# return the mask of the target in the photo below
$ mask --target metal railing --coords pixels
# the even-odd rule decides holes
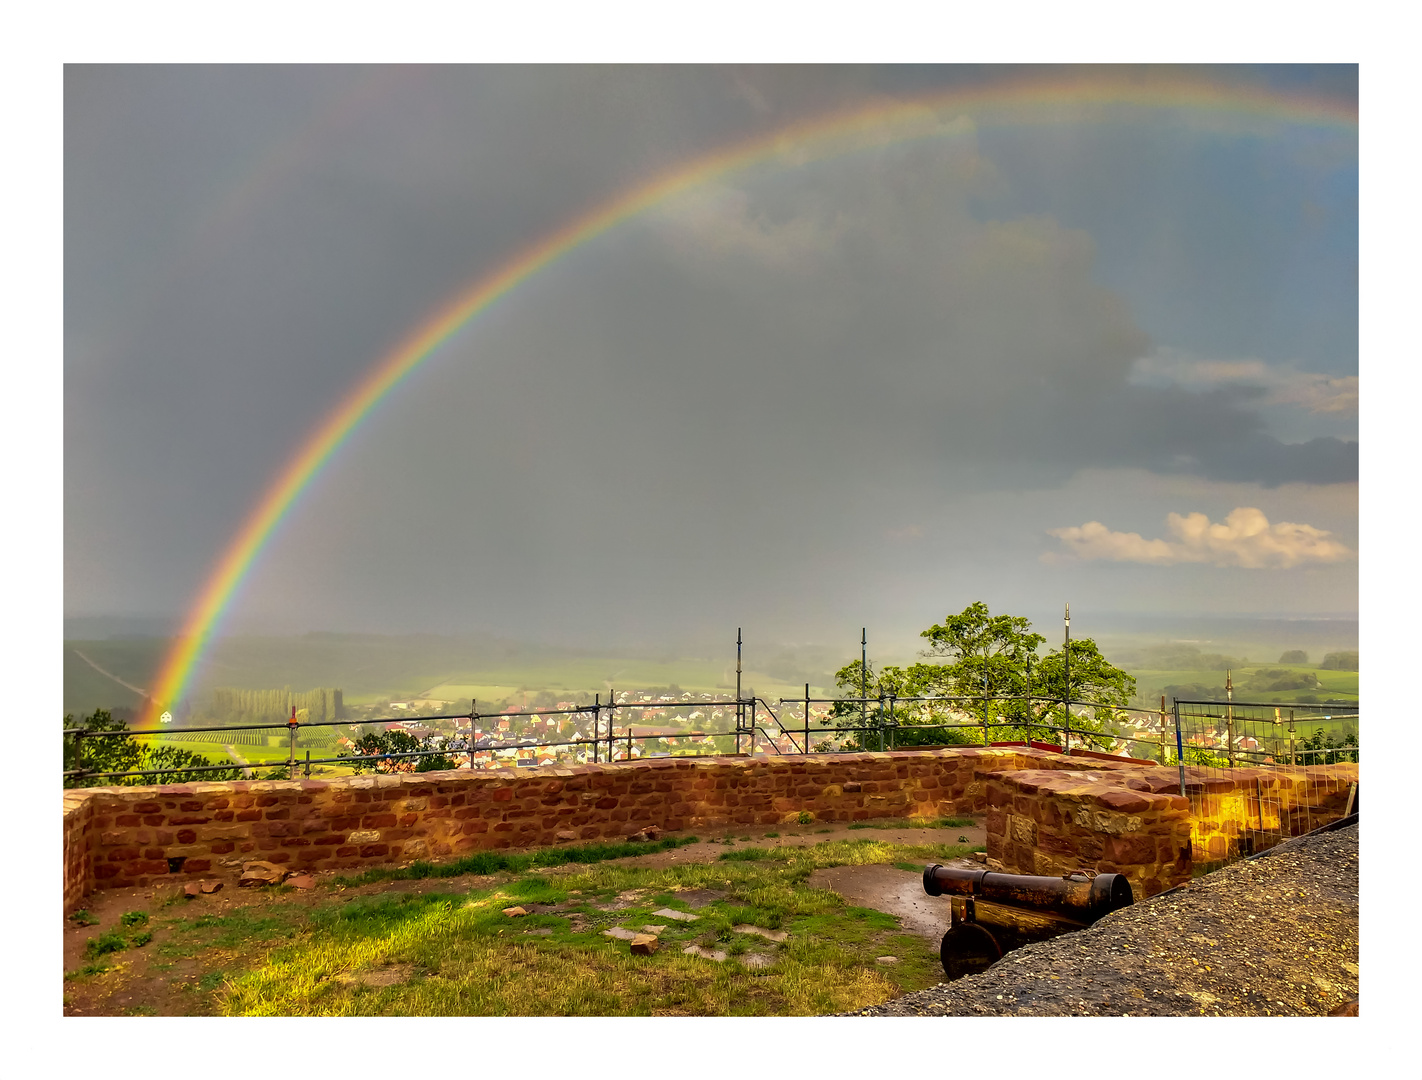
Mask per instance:
[[[498,757],[513,754],[517,764],[533,764],[539,751],[554,751],[552,761],[566,754],[595,762],[633,759],[650,744],[725,738],[732,741],[735,754],[764,752],[800,754],[869,749],[901,749],[921,742],[922,732],[964,730],[980,735],[969,743],[990,744],[993,731],[1025,734],[1029,743],[1036,735],[1059,736],[1061,750],[1112,749],[1139,743],[1164,748],[1168,740],[1162,735],[1154,740],[1071,727],[1071,708],[1106,709],[1116,718],[1139,713],[1155,718],[1158,711],[1101,706],[1095,702],[1019,696],[882,696],[878,698],[815,698],[807,696],[777,701],[778,706],[805,703],[798,726],[788,715],[785,723],[769,701],[753,693],[738,697],[675,701],[618,701],[614,691],[605,703],[599,693],[590,705],[480,712],[474,700],[469,711],[417,718],[422,723],[452,722],[453,734],[431,733],[441,741],[418,750],[373,754],[351,752],[328,755],[333,739],[326,729],[347,728],[358,733],[410,722],[397,716],[365,720],[300,721],[294,715],[285,722],[106,731],[67,727],[62,734],[73,739],[75,767],[62,773],[68,781],[222,773],[285,768],[288,778],[320,766],[379,767],[380,763],[412,763],[438,756],[454,760],[459,768],[504,767]],[[118,738],[161,739],[187,743],[225,732],[286,732],[288,749],[285,765],[273,761],[104,771],[85,766],[84,748],[91,740]],[[638,731],[635,723],[618,724],[618,713],[718,709],[732,709],[729,730]],[[560,740],[479,733],[482,723],[536,717],[580,718],[591,730]],[[908,710],[973,704],[982,710],[982,719],[914,722],[903,714]],[[1034,704],[1045,706],[1039,715],[993,716],[993,705],[1008,703],[1030,712]],[[857,705],[854,715],[868,717],[872,722],[855,725],[850,714],[831,716],[835,705]],[[1049,723],[1046,713],[1067,705],[1065,725]],[[302,732],[321,732],[317,747],[301,747]],[[815,721],[811,710],[815,704],[832,706]],[[713,756],[717,751],[684,753],[678,756]],[[328,756],[312,756],[312,748]]]
[[[1359,763],[1359,710],[1357,706],[1235,701],[1229,693],[1224,701],[1175,701],[1174,710],[1180,793],[1191,802],[1193,860],[1199,873],[1270,848],[1288,838],[1302,834],[1356,809],[1357,783],[1353,783],[1345,799],[1338,787],[1330,794],[1310,795],[1306,786],[1269,782],[1259,769],[1286,775],[1316,764]]]
[[[366,720],[300,721],[294,714],[284,723],[229,724],[171,729],[99,731],[67,727],[62,734],[73,739],[73,768],[64,770],[65,781],[241,772],[284,767],[289,778],[318,766],[375,767],[442,756],[465,768],[503,767],[511,753],[516,764],[536,764],[540,750],[545,762],[570,757],[595,762],[632,759],[654,742],[669,747],[688,740],[730,739],[738,756],[743,750],[792,754],[903,749],[924,745],[925,732],[943,732],[943,742],[971,745],[1036,745],[1070,754],[1086,751],[1155,761],[1180,768],[1181,794],[1185,793],[1184,769],[1329,762],[1349,753],[1357,761],[1356,708],[1345,714],[1327,705],[1177,701],[1169,712],[1162,697],[1159,708],[1126,707],[1040,695],[893,695],[830,698],[812,696],[807,683],[803,696],[777,699],[780,712],[753,691],[733,697],[685,700],[619,701],[615,690],[585,705],[480,712],[474,699],[468,711],[418,718],[423,723],[452,722],[453,733],[431,733],[421,749],[384,753],[345,752],[330,756],[334,727],[365,731],[409,723],[396,716]],[[167,738],[177,743],[227,732],[286,732],[286,765],[271,761],[102,771],[85,765],[84,747],[90,740],[110,738]],[[731,709],[728,730],[637,731],[634,723],[618,724],[619,712]],[[561,740],[479,732],[483,722],[539,717],[569,718],[588,729]],[[1352,719],[1353,746],[1315,746],[1298,737],[1303,725]],[[1095,724],[1072,724],[1084,711],[1095,712]],[[301,732],[319,733],[314,745],[300,746]],[[798,705],[798,717],[785,712]]]

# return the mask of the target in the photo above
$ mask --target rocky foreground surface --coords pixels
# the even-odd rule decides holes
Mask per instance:
[[[1065,1016],[1070,1015],[1207,1015],[1212,1016],[1325,1015],[1358,998],[1359,966],[1358,825],[1292,840],[1257,859],[1235,863],[1185,886],[1108,915],[1088,929],[1012,951],[987,972],[916,992],[852,1014],[858,1016],[1001,1015]]]

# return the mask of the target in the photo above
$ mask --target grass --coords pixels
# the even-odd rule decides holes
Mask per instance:
[[[932,944],[902,932],[894,917],[848,906],[836,893],[809,887],[808,878],[816,868],[852,864],[945,861],[966,852],[961,846],[895,844],[869,839],[829,842],[801,848],[738,848],[714,863],[659,867],[594,862],[557,876],[526,874],[470,891],[385,894],[326,904],[309,912],[281,903],[263,911],[291,934],[252,969],[209,974],[220,1010],[228,1015],[815,1015],[847,1011],[938,982],[941,972]],[[601,932],[615,925],[635,929],[648,922],[667,923],[657,954],[641,958]],[[678,924],[651,914],[662,907],[689,909],[678,897],[684,889],[713,889],[725,897],[697,910],[698,921]],[[790,932],[782,944],[733,930],[746,923]],[[681,952],[693,942],[729,953],[723,964]],[[501,910],[512,905],[557,905],[558,909],[510,919]],[[770,967],[755,969],[744,962],[751,952],[774,957]],[[226,925],[225,918],[194,921],[194,932]],[[901,957],[891,970],[873,963],[887,952]],[[626,909],[602,910],[616,896],[628,901]]]
[[[573,863],[593,863],[669,850],[698,841],[696,836],[680,838],[669,838],[657,841],[583,845],[579,847],[541,849],[527,853],[480,852],[446,863],[434,864],[423,860],[398,869],[375,868],[358,875],[336,878],[338,885],[357,886],[384,880],[405,880],[494,874],[504,872],[518,873],[538,867],[548,868]]]
[[[917,829],[963,828],[975,825],[974,819],[967,817],[943,817],[928,819],[911,818],[855,822],[847,827],[852,830],[875,829],[879,830],[912,828]]]

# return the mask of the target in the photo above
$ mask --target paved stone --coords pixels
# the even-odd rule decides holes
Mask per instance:
[[[746,934],[758,935],[774,942],[783,942],[788,936],[787,932],[768,929],[749,924],[739,924],[732,927],[734,932]]]
[[[693,944],[684,948],[682,951],[684,955],[691,955],[719,962],[724,962],[727,958],[727,953],[723,950],[708,950],[697,945]]]
[[[642,932],[650,934],[659,935],[667,929],[667,925],[650,924],[641,926]]]
[[[640,936],[637,932],[621,927],[613,927],[602,932],[604,936],[611,937],[620,940],[631,941]]]
[[[899,963],[899,958],[892,956],[881,956],[876,958],[876,963],[887,965],[895,964]]]
[[[696,921],[701,917],[699,916],[667,908],[664,908],[653,912],[653,916],[671,919],[682,922],[691,922]]]
[[[633,937],[630,944],[630,951],[636,955],[645,955],[649,956],[656,952],[659,946],[658,939],[655,935],[645,934],[640,934]]]

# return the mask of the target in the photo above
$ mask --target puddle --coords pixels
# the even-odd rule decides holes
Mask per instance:
[[[924,892],[922,874],[883,865],[845,866],[815,870],[807,881],[810,887],[833,890],[854,906],[869,908],[899,917],[904,929],[931,942],[936,948],[951,925],[950,907],[946,898],[932,897]],[[969,865],[968,860],[959,860],[950,865]]]

